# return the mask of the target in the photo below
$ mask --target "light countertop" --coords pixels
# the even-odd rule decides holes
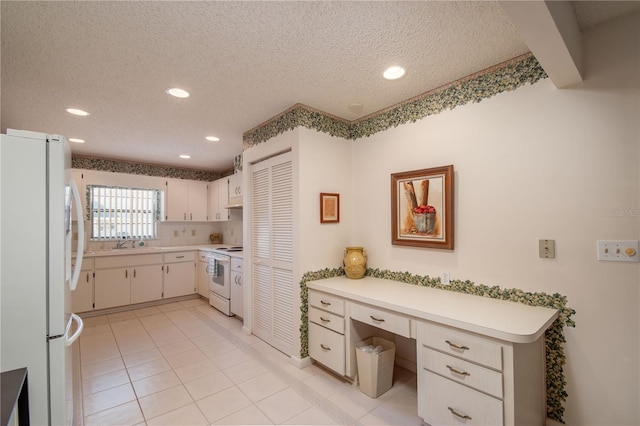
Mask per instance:
[[[528,343],[536,341],[558,316],[558,310],[496,299],[404,283],[391,280],[368,277],[355,280],[343,276],[307,282],[308,288],[329,293],[355,301],[380,307],[416,318],[432,321],[503,340],[515,343]]]
[[[206,251],[217,252],[221,254],[226,254],[232,257],[243,258],[243,252],[232,252],[218,251],[218,249],[230,247],[232,245],[226,244],[201,244],[199,245],[169,246],[156,247],[158,246],[149,246],[132,248],[128,248],[97,250],[89,250],[84,252],[83,256],[87,258],[113,256],[118,256],[142,254],[176,252],[201,250]],[[71,255],[76,258],[76,252]]]

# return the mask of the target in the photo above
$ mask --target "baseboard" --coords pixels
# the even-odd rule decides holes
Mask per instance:
[[[308,356],[304,358],[300,358],[295,356],[291,356],[290,359],[291,364],[292,364],[298,368],[304,368],[311,365],[312,363],[311,358]]]

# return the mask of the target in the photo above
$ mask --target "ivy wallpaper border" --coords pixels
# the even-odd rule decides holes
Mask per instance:
[[[122,160],[105,159],[86,156],[72,155],[72,168],[89,170],[106,171],[111,172],[142,175],[169,178],[204,181],[210,182],[234,173],[232,169],[221,172],[211,172],[200,170],[141,163]]]
[[[355,140],[411,122],[470,103],[476,103],[506,91],[511,91],[526,84],[533,84],[548,76],[531,52],[517,57],[412,98],[390,107],[353,121],[349,121],[301,104],[296,104],[273,118],[244,133],[243,138],[243,151],[294,128],[301,126],[349,140]]]
[[[559,310],[559,316],[545,333],[546,367],[547,416],[552,419],[563,423],[564,404],[568,395],[565,389],[566,383],[563,367],[566,362],[564,347],[566,341],[563,331],[564,327],[575,327],[575,323],[571,318],[577,312],[573,309],[567,306],[567,297],[557,293],[551,294],[539,292],[532,293],[517,289],[503,289],[497,286],[477,285],[470,281],[452,280],[448,286],[441,284],[440,279],[403,272],[367,268],[365,276],[392,280],[416,285],[516,302],[532,306],[541,306]],[[300,284],[301,306],[301,345],[300,358],[308,357],[308,291],[307,282],[345,275],[343,267],[306,272],[302,277]]]

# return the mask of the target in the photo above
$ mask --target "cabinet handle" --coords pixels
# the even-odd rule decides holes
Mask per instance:
[[[460,346],[448,340],[444,341],[452,348],[464,351],[465,350],[469,350],[470,348],[466,346]]]
[[[184,214],[184,220],[186,220],[186,211]]]
[[[464,371],[460,371],[448,365],[445,366],[453,373],[463,376],[470,376],[470,373]]]
[[[126,268],[125,273],[125,278],[128,278],[128,271]]]
[[[192,217],[193,216],[191,212],[190,214],[190,220],[193,220]]]
[[[472,420],[472,418],[470,416],[461,414],[457,412],[452,408],[451,407],[447,407],[450,412],[454,415],[464,420]]]
[[[320,320],[325,323],[329,323],[330,321],[330,319],[325,319],[324,317],[320,317]]]
[[[86,280],[87,284],[89,281],[89,273],[87,273]]]
[[[136,269],[134,269],[133,272],[133,278],[136,278]]]
[[[374,321],[380,322],[384,322],[385,321],[384,319],[373,317],[375,316],[370,316],[370,318]]]
[[[321,348],[326,351],[330,351],[332,349],[328,347],[327,347],[322,344],[320,344]]]
[[[167,265],[167,273],[169,273],[169,265]]]
[[[322,300],[319,302],[324,306],[330,306],[331,304],[330,302],[326,302]]]

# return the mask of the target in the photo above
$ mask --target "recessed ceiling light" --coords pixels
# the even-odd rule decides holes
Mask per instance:
[[[71,114],[79,116],[86,116],[90,115],[88,112],[78,109],[73,108],[69,108],[65,110]]]
[[[389,80],[393,80],[401,78],[405,73],[405,69],[401,67],[397,66],[392,66],[384,71],[383,74],[384,78]]]
[[[166,89],[166,93],[179,98],[186,98],[190,96],[190,94],[188,91],[178,88],[168,88],[170,89]]]
[[[361,113],[363,110],[363,104],[358,102],[357,102],[350,104],[348,107],[351,112],[356,113]]]
[[[217,137],[213,136],[208,136],[207,135],[206,140],[213,142],[216,142],[221,140]]]
[[[70,138],[68,139],[70,142],[79,143],[85,143],[85,140],[77,138]]]
[[[184,159],[190,159],[191,157],[190,155],[182,154],[178,156],[181,158]]]

